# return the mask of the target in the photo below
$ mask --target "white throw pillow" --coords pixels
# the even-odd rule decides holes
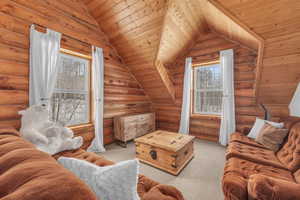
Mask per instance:
[[[121,162],[114,165],[104,167],[100,167],[86,161],[73,158],[61,157],[58,160],[58,162],[71,171],[88,185],[90,186],[91,190],[93,190],[99,200],[138,200],[140,199],[137,192],[137,187],[139,168],[139,164],[138,160],[130,160]]]
[[[256,139],[259,133],[263,127],[265,123],[267,123],[277,128],[282,128],[284,127],[284,123],[280,123],[264,120],[257,118],[256,119],[256,120],[251,130],[248,135],[248,137],[255,139]]]

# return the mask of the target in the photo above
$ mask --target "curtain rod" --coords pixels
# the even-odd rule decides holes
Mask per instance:
[[[64,34],[66,33],[61,33],[62,35],[68,38],[78,41],[87,45],[92,46],[90,43],[83,41],[80,40],[71,36]],[[33,26],[34,24],[36,29],[36,26],[40,28],[48,29],[49,28],[42,25],[34,23],[33,22]],[[54,31],[56,31],[55,29]]]

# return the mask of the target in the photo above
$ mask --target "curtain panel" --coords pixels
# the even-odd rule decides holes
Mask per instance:
[[[93,93],[94,111],[93,116],[94,120],[95,132],[95,136],[91,144],[88,148],[87,151],[94,152],[101,152],[105,151],[104,147],[103,138],[103,132],[104,134],[103,125],[103,114],[104,92],[104,65],[103,50],[100,48],[92,46],[92,85]]]
[[[230,50],[225,50],[220,52],[220,59],[221,65],[223,72],[223,88],[222,107],[221,124],[220,129],[219,140],[220,144],[225,146],[228,144],[229,138],[231,133],[235,132],[236,128],[235,113],[234,89],[234,54],[232,49],[228,49]]]
[[[53,93],[56,81],[58,69],[59,52],[60,48],[61,34],[52,30],[47,29],[45,33],[40,32],[35,30],[35,26],[31,24],[30,33],[30,65],[29,96],[29,102],[30,106],[40,104],[44,104],[47,106],[49,106],[50,99]]]
[[[289,106],[290,116],[300,117],[300,82],[297,87],[293,97]]]
[[[179,133],[185,134],[189,134],[189,130],[190,112],[191,96],[192,78],[192,58],[190,57],[188,58],[186,58],[185,65],[184,80],[183,91],[183,95],[181,113],[181,117],[180,124]]]

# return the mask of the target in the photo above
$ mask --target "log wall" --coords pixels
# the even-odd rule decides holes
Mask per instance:
[[[103,48],[105,59],[105,94],[104,101],[104,139],[105,143],[109,143],[113,141],[113,124],[112,119],[114,116],[132,113],[141,113],[151,111],[151,104],[138,83],[119,57],[108,41],[105,35],[100,29],[96,21],[90,15],[84,5],[80,1],[68,0],[1,0],[0,5],[0,126],[9,126],[20,127],[20,116],[16,113],[28,106],[29,48],[29,27],[33,23],[50,28],[59,32],[63,33],[61,47],[85,54],[91,54],[91,48],[90,44]],[[75,133],[83,136],[86,142],[85,147],[91,141],[94,135],[94,128],[92,124],[74,128]]]
[[[262,115],[261,111],[257,108],[255,101],[254,86],[255,80],[256,64],[257,52],[248,48],[244,47],[237,43],[229,40],[218,34],[211,32],[203,36],[203,35],[196,41],[194,45],[183,58],[179,58],[176,62],[168,66],[169,70],[171,71],[176,89],[176,104],[155,104],[154,106],[157,112],[158,128],[161,129],[173,131],[178,131],[179,127],[182,98],[182,92],[184,72],[184,63],[186,57],[193,57],[193,63],[203,63],[219,59],[219,51],[232,48],[234,51],[234,70],[235,74],[234,75],[236,110],[236,117],[237,129],[240,130],[244,127],[252,126],[256,116]],[[220,121],[220,117],[216,116],[200,115],[195,116],[191,116],[190,123],[190,133],[198,138],[217,141],[219,136]]]

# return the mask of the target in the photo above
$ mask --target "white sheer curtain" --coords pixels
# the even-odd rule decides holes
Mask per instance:
[[[190,101],[191,97],[190,92],[191,92],[192,68],[192,58],[190,57],[188,58],[186,58],[185,65],[184,81],[183,90],[183,96],[181,113],[181,117],[180,124],[179,133],[185,134],[189,134],[189,129],[190,111]]]
[[[44,104],[49,106],[49,102],[53,92],[55,86],[58,69],[58,64],[60,46],[61,34],[52,30],[47,29],[45,33],[40,32],[35,30],[35,26],[31,24],[30,35],[30,79],[29,83],[30,87],[29,92],[29,105]]]
[[[91,144],[87,150],[87,151],[96,152],[101,152],[105,151],[103,144],[103,113],[104,91],[104,65],[103,50],[100,48],[92,46],[92,85],[93,89],[94,115],[95,136]]]
[[[229,50],[225,50],[220,52],[220,57],[221,65],[223,72],[223,89],[222,108],[221,125],[220,129],[219,140],[220,144],[224,145],[225,147],[228,143],[230,134],[236,131],[235,113],[234,90],[234,56],[233,51],[234,50],[230,49]]]
[[[297,87],[293,97],[289,106],[290,116],[300,117],[300,82]]]

